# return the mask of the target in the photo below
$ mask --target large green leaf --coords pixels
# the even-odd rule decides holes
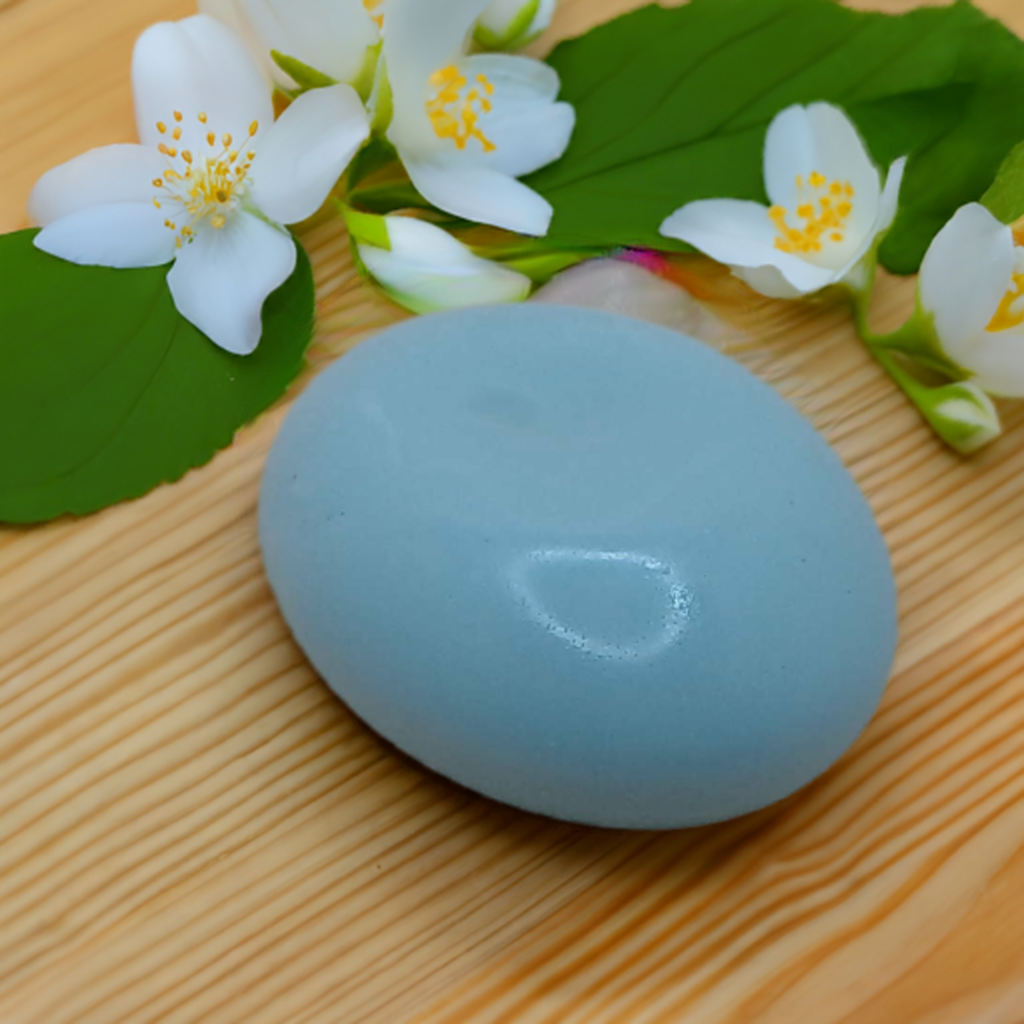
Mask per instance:
[[[35,231],[0,236],[0,521],[23,523],[46,521],[65,513],[85,514],[144,493],[203,464],[231,443],[236,431],[279,398],[300,371],[312,331],[314,298],[311,268],[301,246],[296,273],[265,303],[262,341],[255,354],[242,358],[222,351],[176,312],[166,282],[166,268],[130,271],[75,266],[38,251],[32,243]]]
[[[680,9],[644,8],[557,47],[549,59],[562,77],[562,97],[575,106],[579,121],[566,157],[525,180],[550,200],[556,210],[548,242],[557,247],[634,245],[668,249],[686,248],[659,235],[660,222],[680,205],[701,198],[732,197],[764,201],[761,148],[772,116],[790,104],[826,100],[845,108],[858,125],[879,165],[910,153],[901,212],[881,251],[882,262],[902,274],[916,270],[931,238],[961,203],[978,199],[991,182],[1003,157],[1024,135],[1024,43],[964,0],[949,7],[920,9],[901,16],[855,12],[828,0],[694,0]]]
[[[992,185],[981,200],[994,216],[1007,224],[1012,224],[1024,215],[1024,142],[1017,145],[1006,157]]]

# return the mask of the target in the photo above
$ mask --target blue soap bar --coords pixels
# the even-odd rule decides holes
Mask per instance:
[[[291,410],[269,459],[261,494],[260,533],[269,579],[296,638],[328,685],[365,721],[408,754],[453,780],[511,805],[571,821],[613,827],[664,829],[708,823],[761,808],[794,792],[831,766],[869,722],[887,682],[896,643],[895,592],[887,551],[864,498],[831,449],[784,400],[738,365],[673,331],[596,311],[530,304],[467,310],[410,320],[362,345],[318,377]]]

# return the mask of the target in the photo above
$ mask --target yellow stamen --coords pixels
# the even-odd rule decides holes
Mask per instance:
[[[459,150],[464,150],[471,138],[479,141],[484,152],[492,152],[497,148],[486,136],[478,125],[480,118],[491,111],[493,105],[475,88],[467,88],[468,80],[455,65],[450,65],[435,72],[429,79],[429,83],[437,92],[427,103],[425,107],[437,137],[451,139]],[[494,85],[482,74],[475,79],[488,97],[494,93]]]
[[[175,141],[180,141],[182,134],[182,130],[180,127],[176,127],[172,132],[172,136]]]
[[[1004,295],[996,312],[986,329],[990,332],[997,332],[1020,326],[1024,321],[1024,274],[1015,272],[1012,276],[1010,287]]]
[[[162,122],[157,122],[156,126],[160,134],[165,134],[167,130],[166,124]]]
[[[803,222],[802,227],[792,227],[788,221],[789,209],[779,206],[770,207],[769,216],[777,231],[775,247],[783,252],[795,254],[809,254],[822,252],[824,242],[841,243],[845,237],[846,222],[853,210],[854,189],[848,182],[830,181],[817,171],[812,171],[805,180],[803,176],[796,176],[797,193],[801,200],[795,211],[796,217]],[[847,196],[835,204],[832,197]],[[812,194],[807,196],[807,188],[812,189]]]
[[[232,136],[225,132],[220,138],[224,149],[216,153],[218,135],[210,130],[206,136],[208,155],[195,155],[191,150],[181,150],[161,142],[157,149],[170,160],[181,159],[180,171],[169,166],[161,176],[153,180],[154,188],[163,189],[160,195],[152,200],[158,209],[169,201],[182,210],[185,217],[166,218],[165,225],[177,233],[176,246],[180,248],[194,239],[201,224],[207,224],[218,230],[224,228],[249,184],[249,174],[255,150],[248,151],[247,158],[231,148]],[[249,140],[260,130],[258,120],[250,124]],[[175,141],[181,138],[182,130],[176,126],[172,134]],[[207,124],[207,115],[203,113],[198,115],[200,123]],[[174,112],[175,121],[181,122],[180,112]],[[182,228],[176,226],[184,220]]]

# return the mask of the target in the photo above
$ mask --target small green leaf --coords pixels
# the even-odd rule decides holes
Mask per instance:
[[[253,356],[238,357],[221,350],[177,313],[166,283],[167,268],[124,270],[76,266],[43,253],[33,246],[34,230],[0,236],[0,485],[0,522],[21,523],[43,522],[67,513],[82,515],[143,494],[209,461],[217,451],[230,445],[237,430],[275,402],[299,373],[312,333],[314,294],[310,262],[299,246],[297,271],[264,305],[262,342]]]
[[[762,176],[763,144],[769,121],[787,105],[826,100],[844,108],[856,123],[880,166],[899,156],[910,154],[899,217],[880,248],[881,263],[900,274],[916,271],[932,237],[961,204],[980,198],[1009,149],[1024,137],[1024,42],[964,0],[897,16],[853,11],[830,0],[695,0],[679,8],[646,7],[560,45],[548,59],[562,80],[562,97],[577,109],[577,127],[565,157],[524,180],[552,203],[555,213],[548,241],[555,248],[634,246],[662,249],[686,249],[658,232],[664,218],[689,201],[723,196],[766,202]]]
[[[341,211],[351,238],[361,244],[365,243],[387,251],[391,251],[391,245],[386,223],[384,217],[359,211],[340,203],[339,207]]]
[[[367,98],[368,113],[370,114],[370,127],[375,137],[383,137],[393,119],[393,92],[382,50],[382,42],[377,49],[378,59],[374,66],[373,80]]]
[[[1019,143],[1008,155],[1001,166],[994,183],[980,200],[996,218],[1007,224],[1012,224],[1024,215],[1024,143]]]
[[[275,50],[271,50],[270,54],[275,64],[295,81],[300,92],[332,86],[338,84],[333,78],[295,58],[281,53]]]

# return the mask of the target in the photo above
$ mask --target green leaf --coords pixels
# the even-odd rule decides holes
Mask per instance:
[[[339,202],[338,206],[346,224],[350,237],[358,243],[367,244],[388,251],[392,250],[387,227],[384,217],[359,211]]]
[[[333,78],[294,57],[271,50],[270,55],[275,64],[296,82],[299,93],[314,89],[328,87],[338,84]]]
[[[1008,155],[1001,166],[994,183],[980,200],[996,218],[1007,224],[1013,224],[1024,215],[1024,143],[1020,143]]]
[[[682,250],[687,247],[659,235],[661,221],[684,203],[703,198],[732,197],[765,202],[761,155],[766,129],[774,115],[791,104],[825,100],[843,107],[858,125],[879,165],[910,153],[900,214],[880,250],[882,263],[903,274],[916,270],[932,237],[959,206],[982,195],[1009,149],[1024,136],[1024,43],[964,0],[947,7],[919,9],[900,16],[852,11],[829,0],[696,0],[673,10],[651,5],[559,46],[548,59],[562,78],[562,97],[577,108],[578,125],[565,158],[524,180],[550,201],[556,210],[548,241],[556,248],[633,246]]]
[[[230,445],[237,430],[277,400],[299,373],[313,331],[314,293],[310,262],[300,246],[296,272],[264,305],[262,343],[253,355],[241,358],[222,351],[176,312],[166,282],[166,268],[123,270],[75,266],[43,253],[33,246],[34,230],[0,236],[0,475],[0,522],[21,523],[43,522],[67,513],[82,515],[143,494],[209,461],[217,451]]]

